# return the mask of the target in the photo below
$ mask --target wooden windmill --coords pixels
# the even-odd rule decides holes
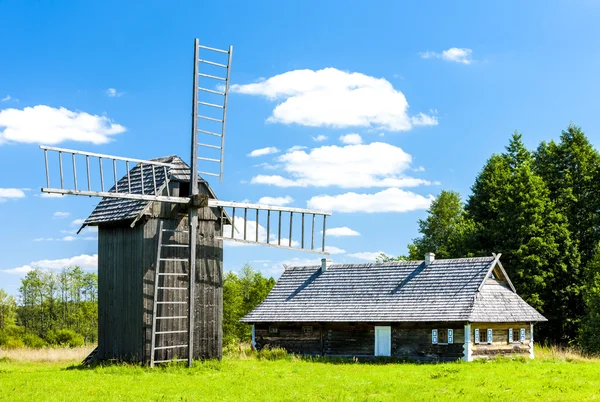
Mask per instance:
[[[326,219],[330,212],[218,200],[204,177],[217,177],[223,182],[224,152],[232,47],[226,50],[202,46],[196,38],[194,45],[191,155],[189,166],[176,156],[144,160],[43,146],[47,181],[42,193],[103,197],[84,225],[99,225],[99,335],[98,358],[147,362],[151,365],[172,360],[186,360],[190,366],[194,358],[220,358],[222,343],[222,240],[325,254]],[[106,164],[113,175],[105,182]],[[224,229],[229,224],[232,230],[226,235]],[[51,183],[60,182],[60,187],[51,187]],[[50,168],[58,164],[58,173]],[[72,180],[65,181],[65,176],[72,176]],[[248,222],[248,218],[255,219],[254,224]],[[126,171],[120,179],[119,171]],[[318,244],[315,248],[315,230]]]

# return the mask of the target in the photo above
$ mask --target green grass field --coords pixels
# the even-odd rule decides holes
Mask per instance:
[[[577,401],[600,400],[600,360],[586,359],[540,350],[541,357],[534,361],[505,359],[467,363],[436,364],[324,362],[310,361],[289,357],[278,360],[259,359],[254,356],[229,356],[220,361],[197,362],[192,369],[176,365],[152,369],[129,365],[111,365],[86,369],[79,368],[75,361],[64,361],[54,358],[37,358],[0,357],[0,400],[104,400],[231,400],[235,401],[252,400],[266,401],[293,400],[340,400],[363,401],[398,400],[442,400]]]

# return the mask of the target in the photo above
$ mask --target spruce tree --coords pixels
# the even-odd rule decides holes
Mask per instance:
[[[505,153],[490,158],[477,178],[467,205],[467,211],[476,224],[475,240],[472,252],[485,255],[501,251],[503,264],[521,296],[551,321],[542,330],[542,337],[556,341],[567,341],[576,335],[576,320],[580,315],[580,283],[573,279],[579,274],[579,255],[574,243],[571,239],[566,219],[556,209],[550,197],[550,193],[543,180],[533,169],[533,157],[523,144],[521,135],[515,131]]]
[[[597,245],[600,240],[600,155],[593,147],[581,129],[571,124],[562,134],[557,145],[553,140],[549,143],[543,143],[539,146],[535,156],[535,165],[536,171],[544,180],[550,191],[550,197],[556,204],[559,211],[566,216],[573,239],[577,241],[581,256],[581,261],[584,266],[592,259]]]

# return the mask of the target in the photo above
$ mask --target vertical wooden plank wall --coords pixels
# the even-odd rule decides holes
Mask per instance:
[[[199,212],[199,224],[197,250],[195,303],[194,359],[222,358],[222,311],[223,307],[222,288],[222,263],[223,257],[222,240],[214,239],[221,234],[221,224],[218,213],[210,208],[205,208]],[[150,352],[153,300],[158,228],[158,218],[163,219],[165,229],[189,230],[187,215],[178,215],[176,219],[168,219],[167,215],[149,219],[144,225],[144,280],[143,298],[144,302],[144,363],[150,360]],[[157,331],[172,331],[187,329],[187,320],[164,320],[157,322]],[[187,307],[183,305],[159,306],[159,315],[187,315]],[[174,345],[188,343],[185,334],[162,335],[165,345]],[[161,360],[184,356],[185,349],[173,349],[157,352],[157,359]],[[188,244],[187,233],[165,233],[167,242],[177,244]],[[184,249],[172,249],[163,248],[163,257],[187,258],[189,252]],[[167,286],[187,288],[187,277],[165,277]],[[187,263],[167,262],[165,266],[167,272],[187,272]],[[168,293],[169,300],[187,301],[187,291],[163,291]],[[177,299],[175,292],[180,292]]]
[[[117,225],[113,223],[100,226],[98,239],[99,313],[99,359],[149,362],[150,354],[156,256],[158,244],[158,218],[163,220],[165,229],[189,230],[186,212],[181,207],[164,203],[153,203],[144,217],[132,229],[127,221]],[[215,239],[222,234],[219,209],[204,208],[199,211],[199,220],[195,300],[194,304],[196,320],[194,343],[194,357],[204,359],[222,357],[223,275],[222,271],[223,251],[222,240]],[[160,305],[159,315],[187,316],[187,305]],[[187,329],[187,320],[163,320],[158,322],[157,331]],[[187,288],[188,277],[163,277],[161,285]],[[187,233],[165,233],[165,242],[173,244],[188,244]],[[187,258],[189,253],[185,248],[163,248],[162,257]],[[186,334],[166,334],[162,344],[171,345],[188,343]],[[170,359],[176,356],[186,356],[186,349],[161,350],[156,359]],[[180,262],[167,262],[164,266],[166,272],[187,272],[188,264]],[[167,300],[187,301],[187,291],[168,291]],[[173,183],[171,194],[178,194],[178,183]]]
[[[99,328],[98,338],[100,355],[100,359],[114,359],[128,361],[139,361],[142,356],[142,314],[141,285],[142,249],[141,245],[142,235],[142,228],[131,228],[127,226],[100,226],[98,237],[98,277],[99,285],[98,306]]]

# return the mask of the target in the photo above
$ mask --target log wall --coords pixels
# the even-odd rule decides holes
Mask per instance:
[[[257,350],[266,346],[273,347],[281,347],[292,353],[307,355],[373,357],[375,346],[375,323],[282,323],[270,324],[260,323],[255,325],[255,337]],[[391,356],[398,358],[404,358],[422,361],[452,361],[462,358],[464,337],[464,327],[462,323],[414,323],[382,323],[376,325],[391,326],[392,332]],[[431,345],[431,329],[454,329],[454,344]],[[305,334],[302,327],[312,326],[313,330],[312,336]],[[269,328],[277,328],[278,334],[271,333]]]
[[[531,338],[530,327],[529,323],[522,322],[520,323],[471,323],[472,354],[474,358],[489,357],[500,355],[518,355],[529,356]],[[492,337],[493,342],[490,344],[487,343],[487,328],[492,329]],[[521,328],[525,328],[525,343],[519,341]],[[480,343],[475,343],[475,329],[480,329]],[[509,335],[509,328],[513,328],[513,343],[508,343]],[[483,338],[481,333],[484,332]]]

